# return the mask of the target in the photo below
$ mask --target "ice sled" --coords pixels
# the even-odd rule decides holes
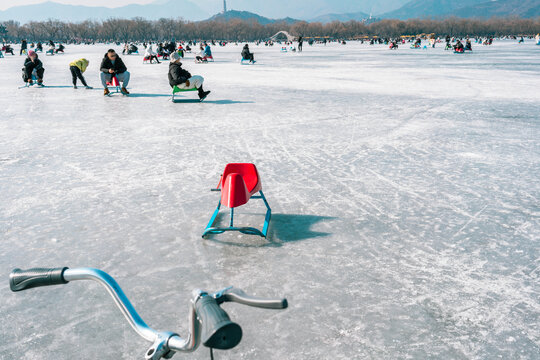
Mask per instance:
[[[179,87],[175,85],[172,90],[172,97],[171,99],[174,103],[175,101],[175,95],[176,95],[183,92],[189,92],[198,91],[198,89],[196,88],[191,88],[187,89],[179,88]]]
[[[20,89],[33,86],[37,81],[37,71],[35,68],[32,72],[31,76],[32,82],[33,80],[32,84],[31,84],[26,81],[25,80],[25,85],[24,85],[18,88]],[[24,79],[24,67],[23,70],[23,81]]]
[[[243,65],[251,65],[255,63],[256,61],[251,62],[249,59],[242,58],[240,63]]]
[[[220,191],[221,195],[217,207],[212,216],[203,234],[203,239],[206,235],[213,234],[220,234],[227,231],[237,231],[244,234],[266,237],[271,216],[271,209],[262,191],[262,187],[259,175],[256,166],[251,163],[228,163],[225,168],[218,185],[213,191]],[[251,199],[262,199],[267,209],[262,230],[251,227],[234,227],[234,209],[246,204]],[[228,227],[217,227],[213,226],[222,204],[230,209],[230,222]]]
[[[121,92],[119,80],[115,74],[111,79],[111,80],[106,82],[106,83],[108,87],[112,87],[115,89],[110,93],[119,93]]]

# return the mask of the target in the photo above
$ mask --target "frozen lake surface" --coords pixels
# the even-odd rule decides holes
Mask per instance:
[[[105,290],[95,283],[83,282],[13,293],[8,288],[8,275],[14,267],[97,267],[115,277],[146,322],[154,328],[185,334],[191,289],[217,290],[230,284],[260,296],[287,296],[291,307],[278,312],[225,304],[230,316],[244,328],[243,342],[230,352],[216,352],[216,359],[540,359],[540,47],[531,42],[497,41],[493,47],[475,46],[472,54],[456,55],[441,48],[418,50],[356,44],[305,47],[303,54],[280,53],[279,48],[252,47],[258,62],[254,67],[239,65],[241,46],[214,47],[215,64],[195,65],[191,55],[183,62],[189,71],[206,77],[205,87],[213,91],[205,103],[170,103],[166,64],[142,65],[142,56],[123,56],[131,74],[130,97],[103,98],[99,83],[99,62],[109,45],[67,46],[66,55],[43,57],[46,89],[20,89],[23,57],[0,58],[0,254],[0,358],[8,360],[89,359],[142,359],[149,345],[131,329]],[[273,213],[268,239],[226,233],[204,241],[200,237],[219,198],[210,192],[227,162],[255,162]],[[68,62],[84,56],[91,61],[86,77],[95,90],[71,89]],[[237,211],[238,224],[262,226],[264,207],[255,200]],[[205,348],[191,355],[178,355],[174,358],[209,359]]]

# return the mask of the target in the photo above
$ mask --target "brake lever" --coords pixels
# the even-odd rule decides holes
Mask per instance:
[[[255,307],[269,309],[284,309],[288,307],[287,299],[273,299],[259,298],[246,294],[243,290],[231,287],[229,287],[215,293],[212,295],[216,300],[220,304],[227,302],[234,302],[245,305]]]

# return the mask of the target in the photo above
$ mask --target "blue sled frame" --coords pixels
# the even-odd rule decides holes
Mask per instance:
[[[237,231],[244,234],[251,235],[257,235],[266,238],[269,224],[271,217],[271,209],[261,189],[259,192],[260,195],[254,195],[249,199],[262,199],[267,209],[264,224],[262,231],[258,229],[251,227],[234,227],[234,208],[230,208],[230,223],[229,227],[212,227],[220,210],[221,206],[221,199],[219,200],[218,205],[211,218],[202,236],[203,238],[208,235],[213,234],[220,234],[229,231]],[[221,191],[221,189],[212,189],[212,191]]]

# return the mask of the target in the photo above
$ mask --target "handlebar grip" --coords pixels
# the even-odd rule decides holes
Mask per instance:
[[[288,302],[286,298],[278,299],[270,299],[258,298],[248,295],[242,290],[234,288],[224,294],[224,296],[227,300],[250,306],[261,308],[270,309],[286,309],[288,306]]]
[[[202,341],[205,347],[225,350],[234,348],[241,341],[242,335],[242,330],[239,325],[231,321],[227,314],[217,303],[213,297],[206,295],[199,298],[195,305],[196,311],[202,324]]]
[[[63,274],[67,267],[62,268],[34,268],[26,270],[22,270],[17,268],[12,271],[9,277],[10,288],[14,292],[25,290],[36,287],[63,284],[69,283],[64,278]]]

